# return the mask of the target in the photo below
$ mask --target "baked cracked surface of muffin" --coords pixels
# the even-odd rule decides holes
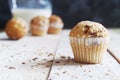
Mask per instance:
[[[84,21],[80,22],[71,30],[70,35],[72,37],[105,37],[109,35],[108,32],[105,27],[101,24],[96,22],[88,21]]]
[[[28,26],[25,20],[24,20],[20,18],[13,18],[9,20],[6,25],[5,30],[5,31],[10,39],[15,39],[13,40],[19,39],[26,35],[28,32]]]

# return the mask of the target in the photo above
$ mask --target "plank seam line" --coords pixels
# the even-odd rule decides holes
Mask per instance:
[[[117,61],[120,65],[120,61],[114,56],[116,55],[113,55],[113,51],[112,53],[110,49],[107,49],[107,52]]]
[[[52,67],[53,64],[55,59],[55,56],[57,52],[61,39],[60,40],[61,37],[61,35],[58,41],[57,45],[55,49],[55,54],[53,58],[53,61],[50,67],[50,69],[48,73],[48,75],[46,79],[47,80],[49,79],[47,78],[49,78]]]

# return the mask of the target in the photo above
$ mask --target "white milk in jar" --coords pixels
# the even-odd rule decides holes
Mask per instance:
[[[50,17],[52,13],[53,12],[49,9],[24,9],[20,8],[22,9],[16,8],[18,9],[13,9],[12,11],[13,17],[20,17],[24,19],[29,23],[31,20],[33,18],[40,15],[47,17]]]

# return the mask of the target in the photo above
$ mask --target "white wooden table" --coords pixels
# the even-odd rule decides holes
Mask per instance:
[[[73,55],[69,42],[68,33],[69,35],[69,30],[63,30],[63,32],[59,35],[49,35],[42,37],[27,36],[21,39],[16,41],[8,40],[6,35],[4,34],[6,33],[0,33],[0,76],[0,80],[120,80],[120,37],[117,33],[110,31],[111,35],[111,43],[109,47],[104,56],[103,61],[99,64],[86,64],[76,63],[73,59]]]

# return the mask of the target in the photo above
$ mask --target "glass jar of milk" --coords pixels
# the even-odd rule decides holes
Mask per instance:
[[[9,0],[11,10],[13,17],[20,17],[24,19],[29,23],[32,18],[37,16],[42,15],[48,17],[50,17],[52,13],[52,9],[50,0]]]

